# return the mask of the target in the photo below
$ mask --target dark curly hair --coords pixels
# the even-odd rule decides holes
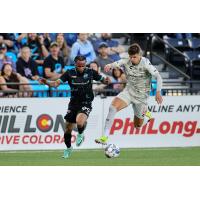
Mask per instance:
[[[140,54],[142,50],[141,49],[140,45],[136,43],[132,44],[128,49],[128,54],[131,55]]]

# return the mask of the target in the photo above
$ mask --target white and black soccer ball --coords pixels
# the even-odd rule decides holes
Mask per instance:
[[[106,157],[110,158],[114,158],[119,156],[120,155],[120,151],[119,147],[118,147],[114,144],[108,144],[105,149],[105,153]]]

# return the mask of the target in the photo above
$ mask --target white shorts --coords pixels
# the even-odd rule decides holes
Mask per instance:
[[[121,99],[128,105],[132,104],[133,109],[134,111],[134,115],[139,118],[142,119],[144,119],[145,114],[147,110],[147,103],[142,102],[138,100],[132,96],[130,94],[127,90],[126,87],[124,90],[117,95],[117,97]]]

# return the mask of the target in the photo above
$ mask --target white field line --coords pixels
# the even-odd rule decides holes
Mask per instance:
[[[197,148],[200,146],[194,146],[192,147],[172,147],[164,148],[166,147],[160,148],[155,148],[157,147],[153,148],[121,148],[122,150],[129,151],[135,151],[142,150],[146,151],[150,150],[159,151],[157,150],[162,151],[164,151],[176,149],[184,149]],[[0,154],[15,153],[19,153],[23,154],[28,153],[50,153],[57,152],[61,152],[64,150],[18,150],[12,151],[12,150],[10,151],[0,151]],[[76,149],[73,151],[83,151],[81,152],[88,151],[94,151],[92,152],[103,150],[103,148],[101,149]]]

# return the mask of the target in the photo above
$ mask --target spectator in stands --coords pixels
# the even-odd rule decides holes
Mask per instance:
[[[50,36],[49,33],[45,33],[43,34],[44,40],[44,44],[47,50],[48,48],[49,50],[50,45],[52,41]]]
[[[74,60],[77,55],[82,55],[86,57],[86,60],[87,64],[88,64],[93,61],[95,60],[96,56],[95,52],[91,43],[88,39],[88,34],[86,33],[80,33],[78,34],[78,38],[77,40],[73,45],[71,49],[70,61],[72,65],[74,62]]]
[[[10,36],[12,35],[8,33],[0,33],[0,45],[3,44],[5,44],[7,46],[8,50],[12,51],[14,47],[14,40],[13,42],[14,38]]]
[[[99,74],[100,72],[100,67],[96,61],[94,61],[89,64],[89,68],[90,68],[98,72]]]
[[[2,43],[1,45],[0,43],[0,71],[1,71],[3,64],[3,63],[8,62],[10,62],[12,66],[14,72],[15,70],[16,72],[16,65],[14,61],[13,63],[13,61],[10,57],[6,56],[7,51],[7,47],[6,44]]]
[[[32,57],[36,62],[37,64],[42,65],[43,65],[44,61],[45,60],[43,59],[47,57],[49,53],[46,47],[45,48],[44,39],[43,35],[39,35],[36,33],[28,33],[27,36],[28,37],[27,40],[27,45],[31,50]]]
[[[8,52],[11,52],[15,54],[16,55],[18,54],[19,48],[17,40],[18,34],[16,33],[5,33],[0,36],[0,37],[2,36],[4,38],[3,43],[4,43],[8,46],[7,47]]]
[[[29,79],[34,80],[38,80],[39,78],[37,68],[37,64],[31,57],[31,55],[30,48],[25,46],[23,47],[22,47],[21,51],[21,55],[18,59],[17,64],[16,62],[17,68],[17,72],[21,75]]]
[[[96,84],[99,82],[94,80],[93,81],[94,85],[93,83],[93,90],[97,92],[99,92],[107,86],[107,85],[100,83],[101,84]],[[104,77],[106,77],[104,73],[103,75],[100,71],[100,67],[97,62],[94,61],[89,64],[89,68],[90,68],[96,71]]]
[[[98,48],[100,44],[100,43],[104,42],[107,43],[108,47],[109,47],[108,50],[109,57],[115,61],[119,60],[121,59],[119,54],[125,52],[125,48],[124,50],[123,46],[119,45],[118,41],[112,39],[112,34],[108,33],[101,33],[101,37],[96,40],[93,41],[93,45],[96,52],[98,52]]]
[[[65,66],[68,62],[69,52],[70,51],[69,47],[68,47],[63,34],[59,33],[61,34],[57,34],[56,38],[56,42],[58,43],[60,50],[60,54],[59,54],[62,58],[63,56]]]
[[[99,44],[98,50],[99,54],[95,61],[100,67],[100,71],[104,73],[105,73],[104,70],[104,66],[113,62],[115,61],[109,57],[108,54],[108,47],[107,43],[103,42]],[[105,74],[110,75],[111,75],[111,72],[109,72]]]
[[[78,33],[49,33],[49,35],[51,39],[51,41],[56,41],[56,37],[58,34],[62,34],[63,35],[66,42],[69,47],[71,48],[73,44],[77,41],[78,35]]]
[[[13,83],[27,83],[27,85],[1,85],[1,90],[4,91],[8,91],[4,93],[3,92],[4,96],[10,96],[12,97],[17,95],[15,94],[19,92],[17,91],[22,91],[22,93],[17,94],[20,96],[31,96],[32,94],[31,92],[29,93],[24,93],[24,91],[31,91],[30,85],[29,87],[28,82],[28,81],[24,76],[23,78],[20,74],[13,72],[13,69],[11,63],[8,62],[3,64],[2,70],[0,78],[0,84]]]
[[[126,78],[125,74],[123,73],[122,69],[117,67],[118,68],[114,68],[112,71],[112,75],[113,79],[112,78],[112,83],[114,83],[113,85],[113,89],[117,90],[118,92],[123,90],[125,86]],[[120,84],[123,82],[125,84]]]
[[[63,69],[64,67],[64,61],[62,57],[60,56],[59,55],[59,50],[60,52],[59,46],[56,42],[52,42],[50,46],[50,54],[44,61],[44,68],[45,78],[47,78],[51,80],[55,80],[59,78],[64,71]]]
[[[28,39],[27,33],[19,33],[17,37],[16,38],[17,42],[19,46],[20,47],[25,46],[23,45],[27,44],[27,37]]]

